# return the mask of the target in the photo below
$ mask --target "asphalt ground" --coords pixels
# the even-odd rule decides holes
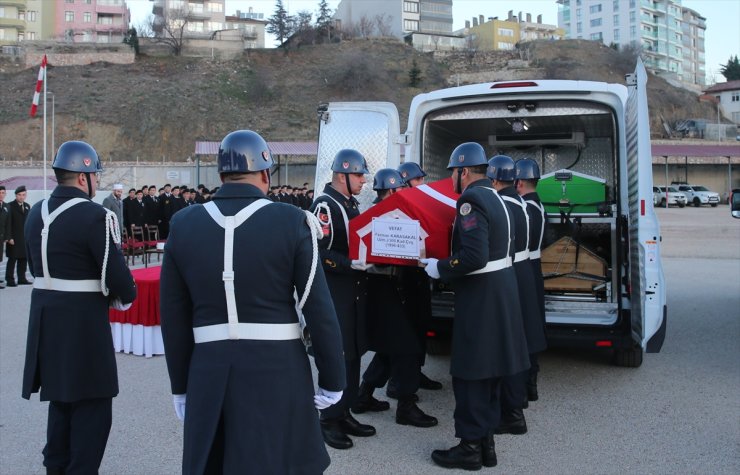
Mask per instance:
[[[503,435],[496,438],[499,465],[482,472],[514,474],[740,474],[740,220],[731,219],[727,205],[716,208],[658,209],[663,234],[662,253],[668,290],[669,317],[666,341],[660,354],[646,354],[641,368],[622,368],[609,365],[609,353],[552,349],[541,355],[540,398],[525,411],[529,432],[519,436]],[[113,404],[114,422],[100,473],[154,475],[179,473],[183,427],[174,415],[164,357],[147,358],[117,354],[121,391]],[[423,372],[445,384],[442,391],[420,391],[420,407],[440,420],[439,426],[425,430],[394,424],[395,401],[386,413],[357,416],[360,421],[375,425],[379,435],[365,439],[354,438],[355,447],[347,451],[328,449],[333,460],[327,474],[436,474],[455,473],[432,464],[429,452],[455,444],[452,413],[454,402],[448,370],[450,358],[429,356]],[[29,402],[20,397],[30,294],[30,286],[0,289],[0,474],[42,474],[41,453],[44,444],[47,404],[39,402],[37,394]],[[373,354],[367,354],[363,361],[366,366]],[[384,389],[376,393],[383,400]]]

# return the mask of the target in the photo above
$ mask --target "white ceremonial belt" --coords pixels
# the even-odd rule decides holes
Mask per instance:
[[[205,343],[214,341],[233,340],[275,340],[273,341],[300,339],[301,337],[300,323],[278,324],[252,323],[244,323],[230,324],[226,323],[193,328],[194,339],[195,343]],[[234,334],[236,338],[229,337]]]
[[[504,258],[488,262],[487,265],[480,269],[471,272],[466,275],[472,275],[493,272],[501,270],[512,266],[512,259],[509,257]]]
[[[101,280],[72,280],[53,278],[38,277],[34,281],[32,286],[36,289],[71,292],[101,292]]]
[[[539,249],[535,251],[530,251],[529,256],[530,259],[539,259],[541,256],[541,252]]]
[[[528,250],[526,250],[515,253],[514,258],[514,262],[522,262],[520,261],[528,260],[531,256]]]

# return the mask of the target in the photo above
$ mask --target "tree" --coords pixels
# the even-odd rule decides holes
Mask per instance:
[[[725,77],[727,81],[740,80],[740,61],[737,55],[733,56],[735,57],[730,56],[727,63],[721,66],[720,73]]]
[[[414,58],[412,62],[412,66],[409,72],[409,87],[418,87],[422,80],[421,70],[417,63],[416,58]]]
[[[268,24],[266,28],[267,32],[275,35],[280,43],[283,44],[291,34],[293,29],[294,19],[293,17],[289,15],[283,4],[283,0],[277,0],[275,12],[268,20]]]
[[[152,42],[167,45],[175,56],[179,56],[182,52],[184,41],[184,31],[186,31],[188,23],[192,20],[192,16],[187,4],[183,4],[180,8],[168,9],[164,18],[155,16],[151,17],[149,26],[155,35],[152,39]]]
[[[375,28],[375,22],[367,16],[363,15],[360,19],[355,28],[358,36],[366,39],[372,35]]]
[[[384,13],[376,15],[375,22],[378,32],[381,37],[392,37],[392,19],[393,17]]]
[[[332,16],[332,12],[328,5],[327,0],[321,0],[319,4],[319,8],[316,20],[316,29],[324,33],[329,41],[331,40]]]
[[[123,39],[123,43],[128,44],[134,49],[136,55],[138,56],[140,52],[139,43],[137,32],[136,28],[132,28],[128,29]]]

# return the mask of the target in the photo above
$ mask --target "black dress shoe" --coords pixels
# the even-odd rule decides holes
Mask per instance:
[[[17,285],[15,281],[8,280],[6,285],[8,286],[6,287],[17,287]]]
[[[498,428],[493,432],[496,434],[509,434],[518,435],[525,434],[527,431],[526,421],[522,409],[513,409],[509,414],[504,414]]]
[[[18,281],[18,284],[21,285],[32,285],[32,282],[25,280],[21,281]]]
[[[353,446],[353,442],[339,427],[338,421],[322,421],[320,422],[323,438],[326,444],[336,449],[348,449]]]
[[[380,412],[388,410],[390,408],[390,404],[386,401],[382,401],[374,398],[373,393],[375,388],[367,383],[363,382],[360,386],[357,400],[351,409],[353,413],[359,414],[367,412]]]
[[[432,458],[435,463],[445,468],[460,468],[466,470],[480,470],[482,467],[482,459],[481,444],[480,440],[462,440],[459,444],[447,450],[434,450],[432,453]]]
[[[426,390],[439,390],[443,388],[442,383],[433,380],[426,376],[425,374],[421,373],[420,376],[420,383],[419,387]]]
[[[63,468],[53,467],[51,468],[47,467],[46,470],[46,475],[65,475],[65,471]]]
[[[394,384],[393,386],[391,381],[389,381],[386,391],[386,396],[393,399],[398,399],[399,395],[395,386]],[[419,398],[417,394],[412,394],[412,398],[414,402],[418,402]]]
[[[495,467],[497,464],[497,456],[495,450],[494,434],[489,432],[489,435],[481,440],[482,462],[483,466],[490,467]]]
[[[435,426],[439,423],[436,418],[425,413],[417,406],[415,402],[411,400],[403,401],[404,402],[399,401],[396,414],[396,423],[403,425],[409,425],[422,428],[426,428]]]
[[[376,430],[373,426],[359,423],[352,415],[348,413],[345,418],[338,421],[338,426],[341,431],[347,434],[359,437],[369,437],[376,434]]]

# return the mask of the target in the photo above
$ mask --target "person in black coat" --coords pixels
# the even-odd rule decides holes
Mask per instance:
[[[369,347],[376,352],[363,377],[357,400],[352,409],[356,413],[388,410],[388,402],[376,400],[373,396],[374,389],[381,387],[392,377],[396,384],[398,402],[395,419],[398,424],[420,427],[432,427],[437,425],[437,419],[424,413],[416,404],[416,393],[419,389],[420,377],[419,362],[424,349],[420,335],[425,333],[418,310],[418,302],[410,293],[418,280],[416,276],[421,269],[404,266],[374,265],[368,269],[368,323]],[[400,173],[393,169],[387,168],[378,170],[374,178],[373,189],[379,194],[376,203],[390,197],[405,185]]]
[[[122,200],[123,210],[122,208],[123,220],[123,229],[130,229],[131,225],[128,219],[128,207],[136,198],[136,189],[131,187],[128,191],[128,196]]]
[[[160,239],[167,239],[169,228],[169,223],[172,216],[178,209],[177,206],[177,201],[171,191],[171,185],[166,183],[163,188],[163,192],[159,197],[158,209],[159,227]]]
[[[145,205],[145,224],[151,226],[159,226],[159,198],[156,186],[152,185],[148,189],[148,195],[143,196],[143,201]]]
[[[526,203],[530,226],[529,247],[529,261],[532,267],[537,302],[539,306],[541,320],[546,332],[545,321],[544,282],[541,266],[541,249],[546,221],[546,216],[544,208],[536,191],[537,183],[540,177],[540,171],[537,162],[528,158],[517,160],[515,165],[516,171],[516,190]],[[539,371],[538,354],[530,350],[530,360],[531,366],[527,380],[527,395],[528,401],[535,401],[539,399],[538,392],[537,379]]]
[[[6,187],[0,184],[0,262],[2,262],[4,258],[5,243],[10,236],[10,212],[7,204],[4,202],[6,194]],[[5,280],[0,280],[0,289],[5,287]]]
[[[22,389],[22,398],[29,399],[31,394],[40,391],[40,401],[49,401],[47,439],[43,454],[47,474],[97,473],[104,453],[112,421],[112,398],[118,394],[117,370],[108,315],[110,306],[124,311],[136,297],[135,283],[114,237],[118,228],[115,215],[90,199],[96,192],[100,161],[94,149],[88,143],[72,141],[61,144],[52,166],[59,184],[48,199],[36,204],[31,210],[26,225],[27,247],[31,271],[35,278],[31,301]],[[44,256],[42,231],[48,229],[48,248]]]
[[[13,287],[20,285],[30,285],[31,283],[26,279],[27,258],[24,229],[27,217],[30,210],[30,206],[26,201],[27,191],[25,186],[18,186],[15,191],[15,200],[8,204],[8,208],[10,212],[10,235],[7,239],[6,248],[6,252],[8,256],[5,278],[8,286]],[[14,279],[17,266],[17,281]]]
[[[135,198],[129,201],[126,207],[127,216],[127,220],[129,224],[128,230],[131,225],[138,226],[143,228],[146,223],[146,206],[143,195],[143,191],[139,190],[135,194]]]
[[[488,176],[492,181],[493,187],[505,201],[509,212],[510,220],[514,227],[516,239],[512,243],[515,252],[514,265],[528,351],[532,355],[543,351],[546,347],[544,325],[537,293],[535,287],[535,278],[532,266],[529,261],[529,219],[526,204],[514,189],[515,165],[512,158],[502,155],[496,155],[489,161]],[[527,400],[526,385],[529,374],[529,368],[519,374],[503,378],[501,388],[501,422],[495,433],[523,434],[527,432],[523,408]]]
[[[325,408],[340,399],[345,382],[341,334],[322,268],[317,266],[311,282],[311,268],[320,258],[311,241],[322,232],[314,217],[292,207],[265,199],[273,161],[266,143],[256,132],[235,130],[224,138],[219,149],[218,166],[223,185],[208,204],[191,206],[172,216],[169,239],[165,246],[161,276],[161,324],[167,364],[177,416],[184,421],[183,474],[320,474],[331,462],[321,436],[316,408]],[[318,393],[314,395],[311,367],[302,338],[294,292],[305,302],[302,309],[318,373]],[[233,222],[233,232],[224,230]]]
[[[321,426],[325,442],[332,447],[346,450],[354,445],[348,435],[367,437],[376,434],[374,426],[359,423],[350,413],[350,409],[355,403],[359,386],[361,357],[367,350],[366,320],[367,286],[366,263],[349,260],[349,246],[348,242],[349,220],[359,215],[358,203],[353,196],[359,194],[366,181],[367,165],[363,155],[354,150],[345,149],[338,152],[332,163],[332,181],[325,186],[323,195],[316,199],[311,211],[319,217],[323,227],[323,237],[319,243],[322,264],[342,332],[347,384],[342,400],[337,404],[321,412]]]
[[[501,378],[519,373],[529,368],[529,360],[521,314],[515,271],[512,266],[514,233],[504,201],[490,186],[491,182],[486,176],[488,161],[481,144],[470,142],[459,145],[452,153],[448,169],[452,169],[452,178],[456,192],[462,193],[457,202],[457,211],[453,229],[451,257],[440,260],[432,258],[422,260],[429,277],[445,279],[453,284],[455,292],[451,369],[455,399],[455,436],[461,439],[459,444],[447,450],[435,450],[432,454],[433,461],[442,467],[478,470],[483,465],[490,467],[497,464],[493,432],[499,424],[498,394]]]

